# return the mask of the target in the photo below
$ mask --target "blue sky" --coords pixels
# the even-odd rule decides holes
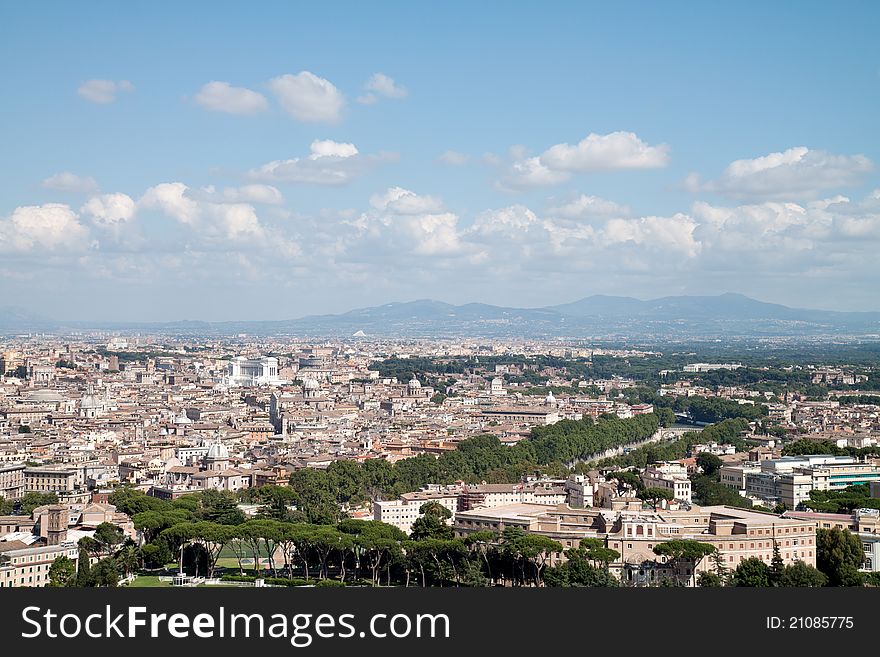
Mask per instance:
[[[0,74],[5,90],[0,131],[0,287],[4,301],[61,318],[131,320],[281,318],[419,298],[534,306],[554,304],[597,293],[648,297],[733,291],[792,306],[880,310],[875,252],[880,244],[880,136],[880,46],[876,37],[880,6],[873,2],[607,3],[400,3],[50,3],[5,3],[0,10]]]

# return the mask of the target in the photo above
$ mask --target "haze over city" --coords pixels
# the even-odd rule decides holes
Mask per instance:
[[[880,46],[876,40],[877,5],[857,3],[844,13],[827,4],[718,6],[681,3],[608,7],[562,3],[485,7],[391,3],[395,20],[360,2],[323,7],[274,3],[175,7],[173,18],[151,6],[125,8],[101,3],[3,6],[0,72],[6,83],[0,166],[0,285],[5,303],[64,319],[132,321],[282,319],[416,299],[540,308],[600,293],[647,298],[736,292],[789,307],[879,311],[874,257],[880,237],[880,148],[875,122],[880,109]]]

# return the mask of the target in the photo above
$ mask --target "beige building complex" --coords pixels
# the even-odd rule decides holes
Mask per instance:
[[[640,501],[621,509],[588,508],[578,509],[563,505],[512,504],[498,507],[459,512],[455,521],[456,535],[463,536],[478,531],[503,532],[506,527],[519,527],[530,533],[540,534],[557,541],[566,549],[577,547],[584,538],[602,539],[606,546],[620,553],[620,558],[609,569],[626,584],[649,584],[671,576],[690,578],[692,583],[700,572],[714,571],[717,563],[709,556],[696,564],[670,564],[652,550],[659,543],[679,539],[690,539],[714,545],[724,567],[732,571],[745,559],[754,557],[770,564],[775,541],[786,564],[802,561],[815,567],[816,559],[816,525],[812,521],[723,506],[693,506],[690,510],[656,511],[640,509]],[[563,553],[551,555],[551,563],[565,558]]]

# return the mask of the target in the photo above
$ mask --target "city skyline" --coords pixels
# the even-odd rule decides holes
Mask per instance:
[[[734,292],[789,307],[878,312],[873,254],[880,240],[880,147],[875,128],[880,96],[880,49],[872,33],[880,8],[855,2],[846,14],[822,4],[716,7],[679,3],[658,7],[643,3],[611,8],[592,5],[505,6],[503,12],[454,2],[442,8],[390,3],[388,13],[346,2],[320,8],[263,2],[258,10],[227,3],[177,8],[171,23],[161,8],[139,7],[116,13],[106,2],[75,8],[56,3],[52,10],[6,5],[0,73],[10,89],[0,134],[6,156],[0,160],[0,279],[5,303],[64,320],[277,320],[429,298],[455,304],[476,302],[513,307],[546,307],[597,294],[640,298]]]

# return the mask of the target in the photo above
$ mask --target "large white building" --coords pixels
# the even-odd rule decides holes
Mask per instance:
[[[278,374],[278,360],[273,357],[262,357],[255,359],[250,359],[244,356],[238,356],[231,361],[227,368],[227,384],[231,386],[253,386],[277,384],[282,382]]]
[[[642,482],[645,488],[658,488],[670,491],[674,499],[690,503],[692,499],[691,482],[687,475],[686,467],[676,463],[660,463],[645,469],[640,476]]]
[[[782,503],[792,509],[808,499],[811,490],[842,490],[850,485],[880,482],[880,468],[870,463],[860,463],[855,458],[847,456],[811,455],[783,457],[778,459],[763,460],[760,464],[746,463],[739,465],[723,465],[720,470],[720,479],[723,484],[735,489],[742,495],[758,499],[769,504]]]
[[[694,373],[708,372],[714,370],[734,370],[742,367],[741,363],[694,363],[683,366],[683,372]]]
[[[402,494],[400,499],[375,501],[373,505],[374,520],[393,525],[409,535],[412,530],[412,525],[421,515],[420,507],[429,502],[435,502],[447,508],[452,514],[450,521],[453,521],[458,507],[459,490],[443,489],[438,488],[434,490],[424,490]]]

